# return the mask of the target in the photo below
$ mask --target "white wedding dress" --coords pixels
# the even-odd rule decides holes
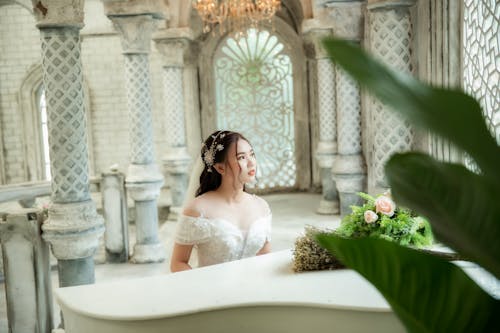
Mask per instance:
[[[194,245],[198,255],[198,266],[201,267],[240,259],[255,256],[267,241],[271,241],[271,222],[272,218],[271,214],[258,219],[249,225],[248,230],[242,230],[234,224],[222,218],[207,218],[202,215],[199,217],[194,217],[183,215],[179,216],[175,237],[175,243],[186,245]]]

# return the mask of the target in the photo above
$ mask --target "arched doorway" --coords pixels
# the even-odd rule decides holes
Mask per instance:
[[[252,28],[247,30],[246,36],[236,39],[228,35],[219,45],[214,58],[216,117],[217,128],[237,131],[245,134],[251,142],[258,158],[259,166],[259,173],[258,182],[255,186],[261,190],[267,190],[279,188],[293,188],[296,184],[295,138],[293,104],[293,93],[292,64],[283,44],[277,36],[266,30],[257,30]]]
[[[311,164],[309,122],[307,100],[307,82],[305,57],[302,46],[302,40],[291,26],[279,18],[275,18],[274,27],[264,26],[259,30],[249,29],[245,36],[235,39],[232,35],[217,36],[212,35],[203,43],[200,61],[200,77],[202,136],[205,137],[216,129],[229,129],[242,132],[251,142],[255,149],[260,167],[256,187],[259,192],[268,192],[309,188],[311,181]]]

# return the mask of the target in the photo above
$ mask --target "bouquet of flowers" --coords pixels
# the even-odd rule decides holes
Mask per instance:
[[[351,214],[345,216],[342,220],[340,227],[335,230],[335,233],[340,236],[349,238],[372,237],[377,237],[396,242],[401,245],[419,247],[431,245],[433,241],[433,237],[430,226],[427,220],[415,214],[410,210],[402,207],[397,207],[391,197],[390,193],[385,193],[375,198],[365,193],[359,193],[357,194],[367,202],[362,206],[351,206],[352,210]]]

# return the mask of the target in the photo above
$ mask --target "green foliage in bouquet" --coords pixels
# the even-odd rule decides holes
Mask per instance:
[[[404,246],[424,247],[432,244],[433,238],[430,226],[428,222],[425,218],[418,216],[410,210],[396,205],[388,195],[382,195],[377,198],[361,192],[357,194],[362,198],[366,200],[365,204],[361,206],[351,206],[352,213],[347,215],[342,219],[340,227],[336,229],[336,234],[341,237],[352,238],[373,237],[395,242]],[[389,210],[384,213],[383,208],[387,208]],[[380,204],[387,204],[381,207]]]
[[[410,152],[393,155],[384,167],[393,194],[399,203],[428,218],[436,238],[459,254],[482,266],[498,279],[500,275],[500,157],[500,148],[488,129],[477,101],[460,91],[443,89],[429,86],[408,75],[391,71],[354,44],[330,38],[324,41],[324,45],[333,61],[347,72],[365,88],[396,112],[400,113],[414,125],[433,132],[454,145],[472,158],[481,172],[476,174],[459,164],[443,162],[423,153]],[[319,234],[317,240],[347,266],[358,271],[380,291],[409,332],[497,332],[500,325],[500,301],[484,291],[458,266],[424,251],[414,249],[381,239],[367,237],[354,239],[341,237],[334,234]]]

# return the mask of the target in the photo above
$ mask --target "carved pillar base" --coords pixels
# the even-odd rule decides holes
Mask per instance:
[[[157,199],[160,194],[160,190],[164,182],[156,164],[138,165],[132,163],[129,167],[126,183],[127,192],[135,202],[136,214],[136,242],[131,262],[136,263],[141,263],[162,262],[166,257],[166,250],[163,244],[161,244],[158,235],[158,216]]]
[[[188,169],[191,159],[185,146],[182,147],[170,148],[163,159],[163,163],[168,179],[170,187],[172,202],[168,218],[169,221],[176,221],[179,213],[180,213],[185,198],[185,194],[188,184]]]
[[[340,200],[340,211],[341,217],[351,213],[350,205],[358,205],[362,203],[362,199],[357,194],[358,192],[363,191],[365,183],[365,170],[362,156],[357,154],[358,155],[347,155],[339,156],[335,161],[332,170],[339,194]]]
[[[89,281],[86,283],[93,283],[94,279],[94,275],[93,256],[98,246],[98,241],[104,232],[104,222],[102,217],[97,214],[94,202],[89,200],[87,201],[72,203],[53,203],[49,208],[49,217],[42,226],[44,240],[50,243],[54,256],[58,259],[58,263],[65,262],[67,267],[75,264],[74,268],[59,271],[59,279],[60,283],[68,283],[65,286],[82,284],[81,281]],[[88,263],[92,260],[92,264]]]

